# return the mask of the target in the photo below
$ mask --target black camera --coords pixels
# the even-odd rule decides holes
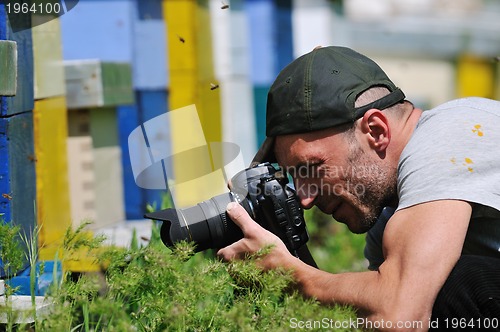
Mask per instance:
[[[211,198],[194,206],[182,209],[167,209],[146,214],[146,218],[164,221],[161,228],[161,238],[165,245],[170,246],[179,241],[184,240],[196,243],[196,251],[201,251],[211,248],[221,248],[235,242],[243,237],[241,230],[232,221],[226,213],[226,205],[232,201],[238,202],[256,222],[279,237],[283,241],[290,252],[298,257],[297,250],[309,241],[302,209],[294,190],[288,186],[288,178],[284,170],[269,163],[263,163],[239,172],[231,180],[231,191]]]

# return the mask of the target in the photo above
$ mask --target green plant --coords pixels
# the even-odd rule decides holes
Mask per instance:
[[[35,322],[37,321],[36,302],[37,280],[38,275],[43,273],[44,264],[42,263],[39,264],[39,268],[37,270],[38,256],[38,241],[37,241],[40,229],[37,225],[34,230],[28,235],[25,233],[19,235],[21,240],[26,246],[27,250],[24,254],[26,259],[29,264],[30,274],[30,293],[32,309],[27,312],[31,312]],[[36,323],[35,326],[36,329]]]
[[[52,313],[36,325],[42,331],[269,331],[289,331],[292,319],[302,321],[327,318],[339,321],[355,318],[355,311],[347,307],[320,305],[312,299],[305,299],[295,291],[292,279],[287,272],[279,270],[264,273],[256,267],[253,259],[225,264],[213,257],[208,257],[202,253],[194,254],[193,246],[188,243],[180,243],[172,250],[163,245],[158,235],[158,230],[155,223],[150,243],[146,246],[130,248],[107,247],[101,248],[98,260],[105,269],[99,274],[86,274],[74,279],[67,277],[52,294],[56,305]],[[75,235],[73,231],[67,233]]]
[[[310,239],[308,246],[319,267],[323,270],[334,273],[349,271],[353,271],[366,270],[367,264],[363,254],[365,242],[365,235],[354,234],[349,231],[346,226],[335,221],[330,215],[326,215],[316,208],[305,211],[305,216]]]
[[[0,218],[0,257],[7,280],[8,280],[16,276],[19,270],[23,267],[24,263],[23,256],[24,258],[25,253],[19,242],[19,235],[20,227],[15,225],[12,223],[6,223]],[[5,329],[7,331],[13,331],[14,326],[19,314],[12,309],[11,296],[16,293],[17,288],[12,287],[8,281],[5,285],[5,306],[0,307],[0,313],[6,316],[7,322]]]
[[[2,261],[4,271],[7,279],[9,279],[17,275],[18,271],[23,267],[24,263],[23,257],[25,256],[24,251],[19,242],[19,237],[20,227],[12,224],[13,223],[6,223],[2,220],[0,220],[0,258]],[[15,290],[6,285],[6,294],[7,300],[10,295],[14,294]]]
[[[266,331],[289,331],[295,322],[310,323],[309,330],[324,330],[326,322],[346,322],[356,319],[356,311],[349,307],[321,305],[313,299],[305,299],[295,290],[293,280],[287,271],[277,270],[264,273],[255,266],[254,259],[223,264],[211,253],[194,253],[192,243],[180,243],[173,249],[165,247],[160,238],[158,224],[153,222],[151,238],[147,246],[140,246],[134,233],[130,249],[102,245],[104,238],[91,236],[85,229],[89,223],[84,223],[75,230],[68,228],[63,244],[61,261],[70,260],[73,254],[83,250],[94,257],[103,270],[99,273],[89,273],[76,276],[66,272],[61,282],[54,282],[49,294],[54,304],[51,314],[44,317],[36,317],[36,331]],[[363,261],[362,254],[363,237],[355,237],[313,209],[306,212],[313,253],[321,268],[335,272],[350,269]],[[16,245],[19,228],[8,225],[0,228],[0,240],[3,245],[0,249],[0,256],[6,263],[11,272],[16,271],[16,258],[22,260],[23,250]],[[40,230],[35,230],[30,237],[25,235],[25,241],[28,245],[28,259],[31,265],[36,261],[36,248],[32,248],[34,235]],[[348,325],[337,330],[355,330]],[[11,317],[17,314],[11,311]]]
[[[27,252],[25,252],[25,257],[30,267],[30,290],[32,306],[35,307],[36,285],[36,281],[37,273],[43,273],[43,271],[37,271],[38,253],[38,245],[37,241],[40,230],[39,226],[34,229],[28,236],[26,233],[20,234],[21,241],[25,244],[27,248]]]
[[[64,238],[62,248],[65,254],[63,260],[82,249],[89,251],[99,248],[105,240],[105,235],[93,236],[86,232],[85,230],[92,222],[85,219],[74,231],[72,227],[67,228]]]

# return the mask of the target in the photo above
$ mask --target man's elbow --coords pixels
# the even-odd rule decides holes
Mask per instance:
[[[366,319],[364,328],[369,329],[373,329],[383,331],[427,331],[429,328],[431,313],[430,311],[419,308],[409,308],[410,306],[404,304],[397,307],[369,315]]]

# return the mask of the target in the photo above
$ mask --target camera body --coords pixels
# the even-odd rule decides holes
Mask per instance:
[[[232,221],[226,213],[226,207],[229,202],[234,201],[242,205],[252,218],[263,227],[278,236],[284,243],[290,252],[297,256],[297,250],[307,242],[309,237],[306,228],[303,212],[295,192],[288,184],[288,178],[285,172],[269,163],[263,163],[239,172],[230,181],[230,192],[215,196],[194,206],[183,209],[168,209],[146,214],[146,218],[164,221],[161,228],[161,237],[166,246],[171,246],[180,240],[194,241],[196,245],[195,251],[200,251],[212,248],[221,248],[235,242],[243,237],[241,230]]]
[[[252,208],[247,210],[254,220],[256,220],[259,224],[279,237],[285,244],[290,252],[294,252],[308,241],[308,237],[303,212],[294,190],[288,186],[288,178],[285,172],[280,169],[276,169],[269,163],[265,163],[245,170],[235,175],[231,181],[232,186],[231,190],[238,199],[236,200],[241,203],[246,199],[252,204]],[[242,193],[247,193],[246,197],[241,200]]]

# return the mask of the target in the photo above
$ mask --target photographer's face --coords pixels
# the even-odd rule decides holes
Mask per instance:
[[[316,206],[325,213],[330,214],[338,221],[346,224],[352,232],[359,233],[365,232],[373,225],[381,211],[395,195],[396,177],[396,170],[389,167],[376,155],[363,150],[353,134],[347,135],[333,129],[329,129],[310,133],[280,136],[275,139],[275,151],[278,163],[286,168],[293,178],[295,187],[303,207],[307,209]]]

